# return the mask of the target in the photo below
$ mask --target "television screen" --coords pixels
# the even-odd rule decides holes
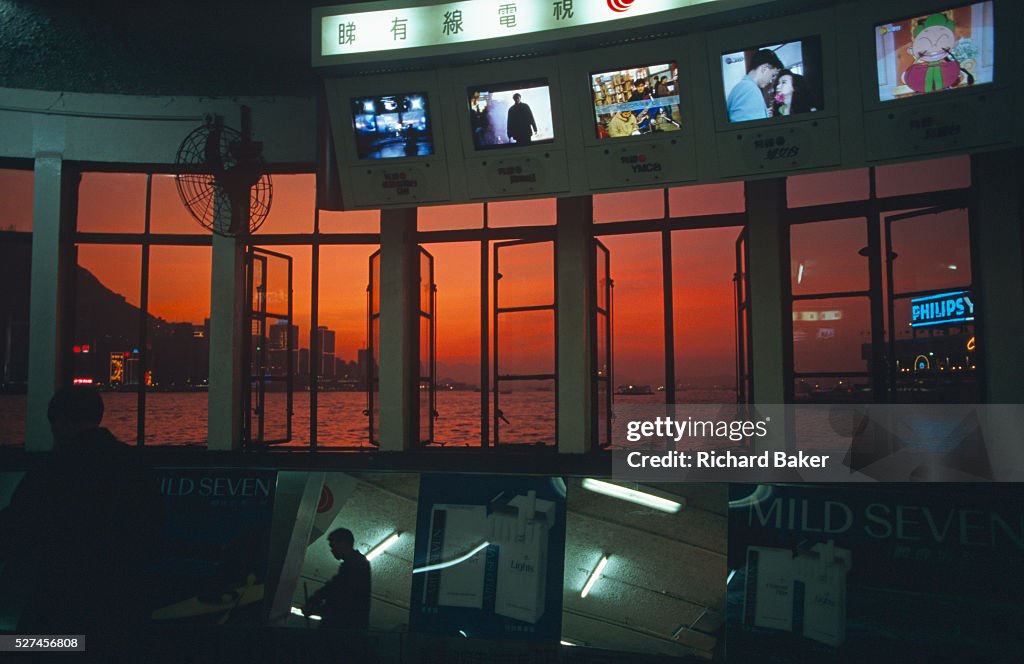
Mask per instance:
[[[879,100],[886,101],[992,82],[994,59],[994,27],[992,2],[990,0],[875,26],[875,36]]]
[[[822,92],[822,66],[820,37],[814,36],[798,40],[756,47],[723,54],[721,58],[723,87],[726,97],[726,106],[729,122],[740,122],[821,111],[824,107]]]
[[[379,159],[433,155],[434,149],[426,93],[390,95],[356,98],[352,100],[354,130],[358,159]]]
[[[551,143],[554,139],[550,94],[547,79],[519,83],[472,87],[468,89],[468,101],[474,146],[478,150]]]
[[[681,120],[677,63],[670,63],[638,67],[590,74],[597,136],[601,139],[626,137],[681,129]]]

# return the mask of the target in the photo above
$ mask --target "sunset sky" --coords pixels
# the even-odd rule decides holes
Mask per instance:
[[[662,206],[661,190],[595,195],[595,233],[611,252],[614,299],[615,382],[660,385],[664,382],[664,335],[660,233],[601,236],[602,222],[660,217]],[[673,293],[677,381],[698,383],[733,374],[735,349],[733,281],[735,243],[740,227],[672,232]],[[478,242],[425,244],[435,260],[438,331],[438,377],[477,383],[480,363],[480,247]],[[807,225],[794,229],[792,245],[794,293],[824,292],[867,288],[866,260],[855,253],[867,243],[863,219]],[[337,332],[337,356],[350,361],[366,343],[366,296],[368,260],[376,245],[322,246],[320,265],[320,322]],[[150,313],[171,321],[201,323],[209,314],[210,248],[154,246],[151,251]],[[145,223],[145,174],[86,173],[79,194],[79,231],[141,233]],[[958,285],[970,274],[966,242],[917,242],[909,225],[902,241],[904,265],[915,264],[897,275],[897,290]],[[549,372],[553,365],[553,319],[549,313],[504,314],[501,323],[501,371],[518,373]],[[551,304],[553,295],[552,244],[542,243],[501,250],[501,305]],[[879,168],[879,195],[949,188],[969,184],[969,159],[963,157]],[[138,246],[80,245],[78,262],[134,305],[139,305],[141,250]],[[313,175],[276,175],[272,211],[259,233],[307,233],[313,231]],[[788,179],[791,207],[867,197],[866,169],[857,171],[800,176]],[[670,189],[670,213],[674,216],[743,211],[742,182]],[[171,175],[153,177],[151,231],[194,234],[204,232],[182,206]],[[312,253],[309,246],[276,246],[269,249],[292,256],[295,323],[300,325],[300,345],[309,346]],[[0,198],[6,203],[2,228],[31,229],[31,171],[0,170]],[[554,224],[555,199],[492,203],[488,222],[492,227]],[[419,225],[423,231],[482,227],[483,205],[471,204],[422,208]],[[377,232],[380,214],[375,211],[321,212],[321,232]],[[844,355],[858,357],[864,330],[869,328],[866,304],[847,301],[830,304],[846,308]],[[823,347],[811,330],[806,342],[798,333],[797,363],[823,371],[836,346]],[[954,239],[965,233],[963,219],[951,213],[930,225],[931,233]],[[271,262],[271,292],[283,290],[283,271]]]

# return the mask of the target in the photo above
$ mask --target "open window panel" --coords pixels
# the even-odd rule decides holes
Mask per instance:
[[[435,439],[435,421],[438,417],[436,387],[436,311],[437,289],[434,271],[434,256],[419,246],[418,305],[418,385],[419,438],[420,444],[425,446],[433,443]]]
[[[248,373],[243,392],[243,447],[257,449],[270,445],[290,442],[292,437],[293,391],[298,358],[298,329],[293,320],[292,297],[292,258],[287,255],[252,246],[246,254],[245,332],[249,337],[248,343],[243,344],[243,366]]]
[[[614,283],[611,276],[611,258],[609,249],[599,240],[594,238],[595,278],[594,332],[595,336],[593,365],[594,369],[593,378],[595,429],[598,448],[604,449],[610,447],[612,443],[613,397],[614,392],[613,361],[613,295]]]
[[[747,246],[747,231],[745,227],[737,237],[735,244],[734,300],[735,304],[736,328],[736,384],[737,388],[736,401],[741,404],[753,402],[752,379],[752,337],[750,329],[750,303],[749,272]]]
[[[970,221],[967,209],[962,207],[937,207],[883,217],[886,264],[886,321],[889,332],[887,349],[890,360],[887,364],[892,401],[896,403],[976,403],[980,398],[977,365],[975,302],[973,287]]]
[[[556,369],[556,303],[553,241],[516,240],[494,243],[492,288],[494,293],[492,315],[493,372],[492,385],[492,436],[490,442],[492,446],[525,445],[553,448],[556,444],[557,384]]]

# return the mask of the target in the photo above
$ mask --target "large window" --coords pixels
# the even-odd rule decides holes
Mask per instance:
[[[0,169],[0,200],[4,201],[0,215],[0,274],[8,287],[0,290],[0,445],[23,445],[25,433],[29,332],[28,328],[31,263],[31,235],[33,215],[33,189],[34,175],[31,170]]]
[[[970,157],[957,157],[892,166],[793,177],[788,179],[790,259],[789,279],[792,307],[792,399],[798,402],[911,402],[970,403],[978,400],[974,342],[973,299],[969,211]],[[967,310],[964,315],[942,318],[930,316],[948,301]]]

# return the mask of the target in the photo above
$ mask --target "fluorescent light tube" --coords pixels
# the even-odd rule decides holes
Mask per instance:
[[[586,598],[600,576],[608,561],[609,557],[607,556],[602,556],[602,557],[592,572],[581,592],[581,598]]]
[[[669,513],[677,513],[683,508],[682,503],[678,502],[619,485],[590,478],[584,478],[582,484],[584,488],[592,491],[638,504]]]
[[[370,550],[365,556],[368,561],[371,561],[382,554],[395,543],[399,540],[401,534],[397,531],[390,535]]]

